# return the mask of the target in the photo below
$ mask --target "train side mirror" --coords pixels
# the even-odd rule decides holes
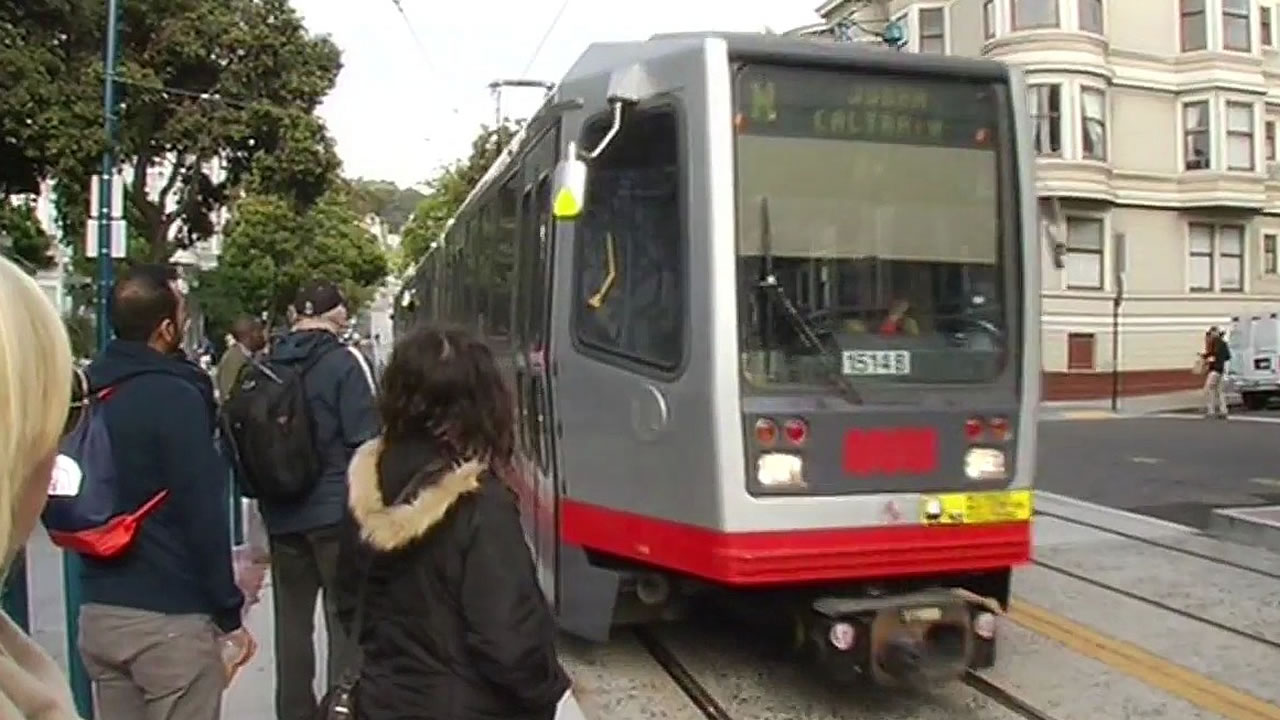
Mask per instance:
[[[552,183],[552,214],[558,220],[573,220],[581,215],[585,206],[585,198],[589,169],[586,161],[579,152],[576,143],[571,142],[566,145],[565,156],[555,167]]]

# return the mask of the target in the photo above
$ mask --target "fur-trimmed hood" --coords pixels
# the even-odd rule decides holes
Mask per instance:
[[[479,489],[481,477],[487,468],[485,463],[473,460],[459,465],[432,481],[426,483],[409,499],[388,506],[384,503],[379,482],[379,460],[384,446],[381,438],[374,438],[358,448],[349,466],[349,505],[363,540],[377,550],[390,551],[403,547],[422,536],[443,519],[450,507],[462,496]]]

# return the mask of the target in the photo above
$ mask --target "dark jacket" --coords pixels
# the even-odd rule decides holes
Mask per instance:
[[[239,628],[243,597],[234,580],[231,561],[229,515],[229,467],[216,448],[214,436],[216,406],[210,377],[182,356],[166,356],[141,343],[114,340],[87,370],[92,392],[113,387],[103,406],[118,477],[122,509],[136,509],[164,488],[171,494],[141,525],[134,545],[122,557],[108,561],[83,558],[83,601],[172,614],[210,614],[224,632]]]
[[[297,533],[337,525],[344,515],[347,495],[346,471],[355,449],[378,433],[378,423],[369,378],[355,357],[333,333],[321,330],[305,330],[291,333],[280,340],[272,349],[269,361],[290,366],[299,365],[318,355],[325,355],[310,370],[304,380],[313,429],[315,446],[321,461],[321,476],[312,491],[298,501],[286,503],[259,503],[268,531],[272,534]]]
[[[413,717],[419,720],[551,720],[570,683],[555,654],[556,627],[540,590],[512,492],[475,462],[420,476],[433,460],[426,446],[398,445],[385,451],[379,438],[359,449],[350,468],[351,498],[339,565],[342,588],[338,600],[339,617],[350,632],[360,582],[370,567],[360,645],[364,658],[357,700],[361,717],[370,720]],[[392,502],[412,479],[415,484],[403,502]]]
[[[1227,362],[1231,359],[1231,354],[1227,343],[1222,337],[1214,337],[1211,341],[1207,352],[1212,358],[1208,363],[1208,368],[1210,372],[1224,373]]]

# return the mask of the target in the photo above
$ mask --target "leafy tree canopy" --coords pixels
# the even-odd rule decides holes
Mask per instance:
[[[327,192],[340,166],[332,142],[314,111],[333,85],[341,66],[339,49],[327,38],[310,35],[287,0],[121,0],[118,158],[124,165],[153,171],[149,188],[147,172],[136,172],[128,192],[131,220],[150,260],[166,260],[175,245],[184,246],[207,236],[214,230],[213,213],[230,201],[232,188],[243,187],[276,196],[294,208],[304,209]],[[0,143],[0,193],[31,191],[41,177],[59,180],[60,215],[67,238],[82,237],[89,177],[97,170],[105,139],[102,133],[103,34],[106,26],[105,0],[1,0],[0,9]],[[208,172],[213,160],[222,162],[221,172]]]
[[[428,194],[417,206],[412,217],[403,230],[402,247],[402,262],[410,266],[422,257],[433,242],[439,239],[449,219],[458,211],[468,195],[518,132],[522,123],[506,121],[497,127],[484,126],[472,143],[470,155],[442,169],[437,176],[427,182]]]
[[[386,224],[388,231],[395,233],[401,232],[417,206],[425,196],[418,190],[411,188],[401,188],[392,182],[383,180],[370,180],[359,178],[349,181],[349,192],[354,204],[354,209],[362,215],[375,215]]]
[[[33,207],[26,203],[12,203],[0,200],[0,251],[16,260],[30,271],[52,266],[53,259],[50,255],[51,240],[35,217]]]
[[[341,190],[332,190],[305,211],[295,208],[288,198],[267,194],[251,194],[237,201],[225,236],[219,268],[201,274],[196,292],[212,326],[225,329],[238,313],[267,313],[273,318],[282,317],[301,284],[321,277],[341,284],[354,307],[370,297],[372,289],[387,275],[387,260],[376,238],[359,224],[361,217],[351,208],[352,200]]]

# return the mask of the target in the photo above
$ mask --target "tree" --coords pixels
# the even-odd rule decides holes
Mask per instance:
[[[369,180],[358,178],[349,182],[353,206],[362,216],[375,215],[385,223],[389,231],[395,233],[400,233],[425,195],[414,188],[401,188],[392,182],[383,180]]]
[[[287,198],[266,194],[250,194],[235,203],[235,215],[227,229],[219,268],[201,274],[196,292],[212,326],[225,329],[233,317],[241,313],[264,313],[280,318],[302,284],[321,276],[340,284],[355,307],[362,303],[387,274],[387,260],[376,238],[360,225],[361,217],[350,208],[351,199],[342,192],[334,189],[305,211],[298,211]]]
[[[505,121],[495,128],[484,126],[472,143],[470,155],[442,169],[438,175],[427,182],[428,194],[418,205],[402,233],[403,262],[410,264],[417,262],[442,234],[447,222],[460,208],[463,202],[519,131],[522,123]]]
[[[26,203],[14,204],[0,200],[0,249],[6,254],[17,259],[30,270],[49,267],[54,263],[50,253],[52,242],[34,215],[34,208]]]
[[[339,49],[327,38],[311,36],[287,0],[121,0],[118,159],[135,169],[128,194],[132,226],[145,241],[146,255],[152,260],[166,260],[175,245],[183,246],[208,236],[214,229],[212,213],[229,202],[234,188],[243,186],[277,195],[303,209],[329,190],[339,166],[332,142],[314,111],[333,85],[341,66]],[[51,176],[59,181],[60,214],[67,237],[79,237],[84,227],[87,185],[103,149],[101,98],[103,32],[105,28],[105,1],[9,0],[0,3],[0,82],[5,88],[0,109],[0,192],[30,190],[33,179]],[[206,166],[217,159],[225,172],[209,173]]]

